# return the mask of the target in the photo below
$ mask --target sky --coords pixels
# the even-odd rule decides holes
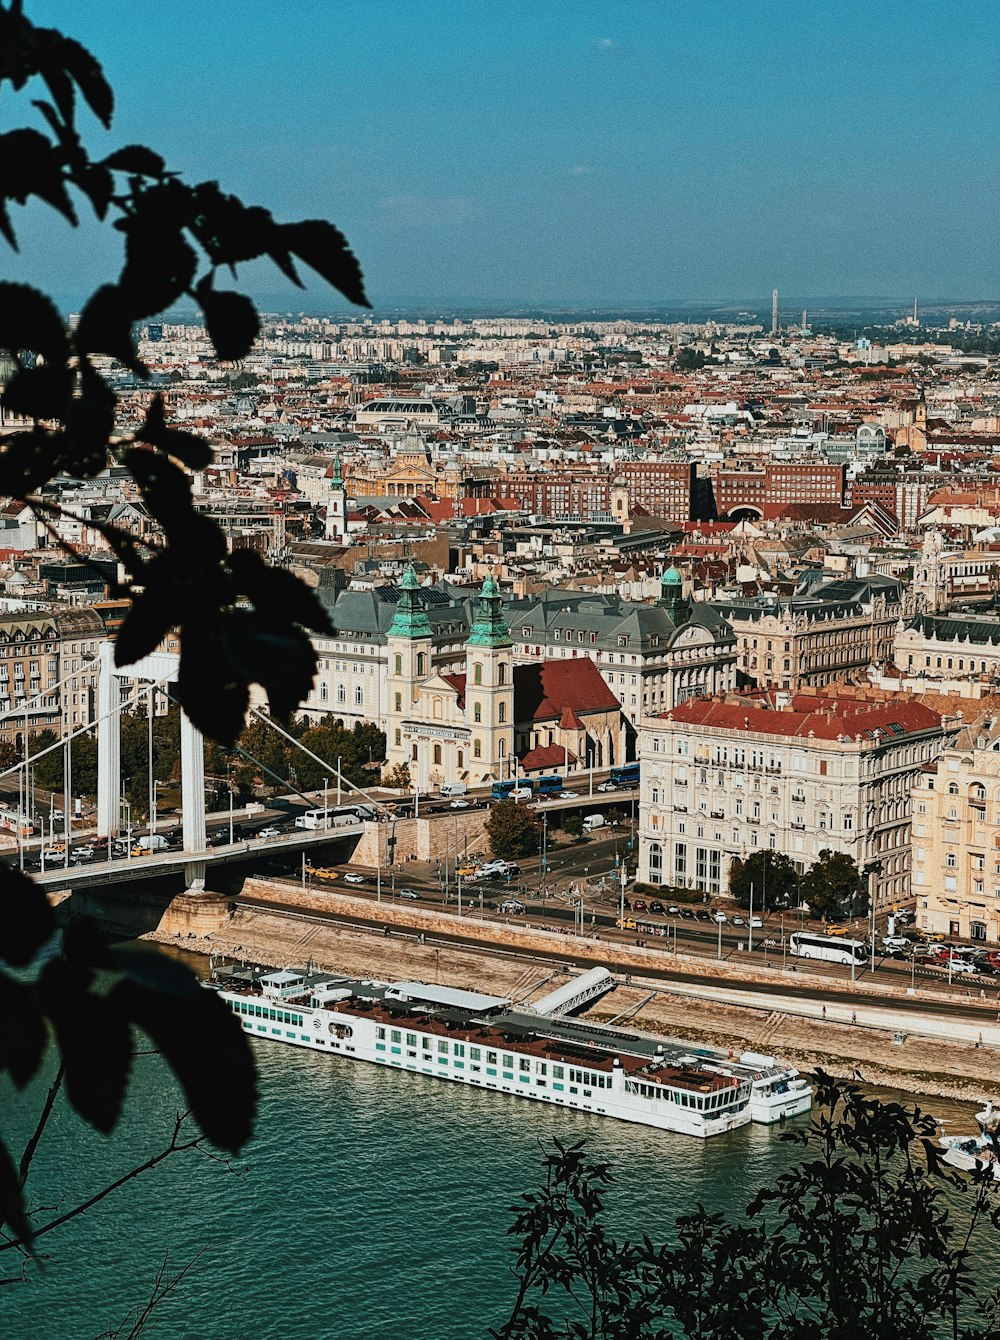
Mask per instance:
[[[88,142],[97,153],[130,142],[148,143],[191,180],[211,179],[284,219],[329,217],[345,232],[361,261],[374,304],[653,306],[676,300],[764,300],[776,284],[785,300],[803,303],[824,297],[993,298],[998,297],[998,27],[995,0],[839,0],[830,6],[793,0],[639,0],[601,4],[580,0],[130,0],[25,0],[28,16],[77,37],[99,57],[116,91],[117,111],[110,135],[83,112]],[[73,296],[116,271],[119,238],[92,227],[76,231],[32,208],[21,213],[22,259],[3,256],[4,274]],[[254,296],[343,310],[316,279],[306,300],[269,269],[253,267],[241,282]],[[0,127],[7,130],[35,113],[4,90]]]

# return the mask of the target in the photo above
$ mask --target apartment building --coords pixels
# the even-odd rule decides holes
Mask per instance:
[[[57,732],[91,722],[95,716],[96,674],[87,668],[104,633],[104,623],[92,609],[65,608],[56,610],[29,611],[0,616],[0,740],[21,749],[25,738],[48,728]]]
[[[639,738],[641,764],[639,881],[697,889],[707,897],[727,892],[731,862],[764,848],[786,853],[803,873],[825,849],[846,852],[860,868],[873,865],[872,887],[877,906],[893,906],[907,897],[909,889],[911,790],[921,768],[935,759],[945,737],[941,714],[913,700],[876,701],[811,694],[751,694],[687,700],[665,715],[644,721]]]
[[[934,762],[926,765],[917,776],[913,790],[912,865],[912,891],[916,898],[916,924],[920,929],[992,944],[1000,943],[1000,713],[993,707],[962,728]]]
[[[904,610],[903,584],[895,578],[876,576],[860,579],[821,577],[801,583],[797,594],[786,598],[767,596],[752,600],[713,600],[712,607],[729,622],[736,639],[739,672],[753,685],[794,690],[809,686],[820,687],[893,661],[897,629]]]

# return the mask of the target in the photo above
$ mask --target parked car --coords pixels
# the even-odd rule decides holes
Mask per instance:
[[[346,873],[344,876],[344,882],[349,884],[358,885],[366,883],[366,878],[360,874],[354,873]]]
[[[764,924],[762,918],[756,915],[753,915],[748,918],[748,924],[751,929],[763,929]]]
[[[697,920],[705,922],[711,921],[712,917],[709,911],[703,907],[699,907],[694,911],[694,915]]]
[[[656,913],[664,913],[663,903],[658,900],[652,900],[649,905],[649,911]]]
[[[680,908],[676,905],[672,904],[667,907],[667,914],[675,916],[680,915]]]
[[[731,916],[730,920],[732,925],[741,927],[746,925],[745,918],[739,914]]]
[[[902,936],[893,935],[883,937],[881,943],[883,950],[907,950],[910,944],[909,940]]]
[[[409,900],[421,900],[421,895],[412,889],[406,888],[398,890],[398,898]]]
[[[645,900],[639,899],[633,900],[632,909],[633,911],[642,912],[649,910],[648,906]]]
[[[694,919],[696,915],[695,910],[689,907],[683,907],[680,914],[683,919]]]
[[[722,910],[718,910],[711,914],[711,919],[719,925],[726,924],[728,920],[727,916]]]
[[[975,975],[977,970],[974,964],[964,957],[952,957],[942,956],[932,961],[931,966],[950,972],[954,975]]]

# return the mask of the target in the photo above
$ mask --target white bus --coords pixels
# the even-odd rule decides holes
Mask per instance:
[[[22,837],[30,837],[34,832],[34,825],[26,815],[13,810],[0,808],[0,829],[15,834],[19,832]]]
[[[790,953],[801,958],[822,960],[830,962],[860,965],[867,964],[869,960],[869,948],[865,942],[813,933],[797,932],[790,935],[789,948]]]

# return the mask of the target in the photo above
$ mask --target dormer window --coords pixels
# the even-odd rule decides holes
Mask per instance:
[[[617,638],[617,646],[620,648],[627,647],[628,643],[628,635],[619,635]]]

